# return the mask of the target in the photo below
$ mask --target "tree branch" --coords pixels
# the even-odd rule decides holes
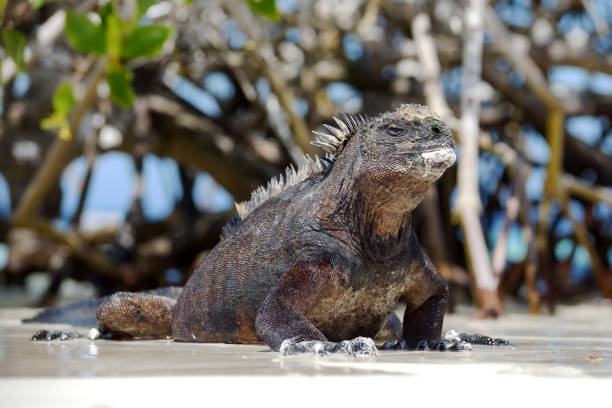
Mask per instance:
[[[18,225],[27,225],[29,219],[33,217],[41,201],[49,190],[57,183],[66,164],[71,151],[78,139],[79,127],[84,116],[95,102],[97,98],[97,85],[101,81],[105,74],[104,61],[100,60],[97,64],[83,100],[79,103],[76,110],[70,119],[69,123],[72,136],[69,140],[65,140],[58,138],[54,141],[45,157],[43,162],[36,174],[27,187],[13,216],[13,222]]]
[[[474,279],[474,283],[477,289],[477,304],[481,310],[482,315],[498,316],[501,312],[501,307],[497,293],[497,281],[493,274],[486,244],[479,217],[481,206],[478,185],[478,177],[477,173],[480,99],[478,93],[481,69],[484,31],[484,0],[470,0],[465,10],[464,27],[463,66],[461,104],[462,115],[460,123],[461,147],[461,157],[458,170],[458,196],[455,205],[454,212],[459,216],[467,251],[469,265]]]

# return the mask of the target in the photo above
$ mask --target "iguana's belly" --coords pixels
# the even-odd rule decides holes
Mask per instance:
[[[306,317],[331,341],[339,341],[353,338],[358,336],[375,337],[387,320],[390,314],[394,309],[401,295],[405,290],[405,283],[395,283],[384,286],[365,287],[357,289],[349,287],[338,288],[323,296],[314,306],[305,312]]]

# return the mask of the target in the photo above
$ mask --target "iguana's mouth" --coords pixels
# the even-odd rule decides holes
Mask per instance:
[[[453,165],[456,159],[455,150],[450,147],[447,146],[434,149],[430,149],[420,152],[420,158],[424,163],[425,166],[433,168],[444,168],[444,169]]]
[[[439,177],[447,168],[453,165],[456,159],[454,148],[447,146],[438,146],[420,151],[414,151],[407,154],[405,163],[410,172],[413,172],[420,175],[420,177],[430,178],[434,179]]]
[[[420,152],[422,158],[427,161],[444,162],[451,160],[454,162],[455,158],[455,153],[454,149],[446,146],[445,147],[441,147],[433,149],[430,149]]]
[[[424,160],[427,162],[446,162],[452,159],[453,163],[455,159],[455,149],[451,147],[447,146],[437,146],[425,150],[398,152],[398,153],[403,155],[407,155],[409,161],[420,161]]]
[[[426,143],[421,143],[412,141],[409,141],[398,144],[396,148],[395,154],[403,155],[407,154],[412,155],[418,155],[426,153],[435,152],[447,149],[454,151],[454,144],[446,143],[442,141],[438,141]]]
[[[450,150],[454,151],[454,149],[448,146],[444,145],[445,146],[438,146],[423,150],[416,153],[424,154],[433,152],[437,152],[443,150]]]

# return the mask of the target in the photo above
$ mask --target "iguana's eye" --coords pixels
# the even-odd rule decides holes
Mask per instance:
[[[430,127],[430,129],[431,133],[435,136],[440,136],[442,133],[442,128],[440,125],[436,124],[432,124]]]
[[[403,129],[398,127],[391,126],[386,128],[386,132],[390,135],[393,136],[397,136],[403,132]]]

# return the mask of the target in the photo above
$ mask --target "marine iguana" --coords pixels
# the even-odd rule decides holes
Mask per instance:
[[[330,133],[316,132],[318,138],[312,143],[327,151],[324,157],[307,158],[307,164],[296,170],[291,165],[285,173],[254,192],[250,201],[236,205],[237,217],[224,228],[221,240],[203,260],[182,289],[142,293],[119,293],[100,301],[96,316],[103,333],[127,334],[136,337],[173,338],[179,341],[239,343],[266,343],[273,350],[287,354],[312,350],[323,352],[343,351],[355,354],[376,354],[373,339],[390,319],[391,327],[399,325],[393,311],[399,300],[407,303],[398,342],[386,347],[406,349],[427,348],[445,349],[448,345],[440,336],[448,301],[448,286],[436,267],[422,250],[411,226],[411,212],[420,203],[429,187],[455,162],[454,143],[451,131],[431,110],[421,105],[402,105],[394,111],[371,117],[344,115],[334,119],[337,127],[324,125]]]

